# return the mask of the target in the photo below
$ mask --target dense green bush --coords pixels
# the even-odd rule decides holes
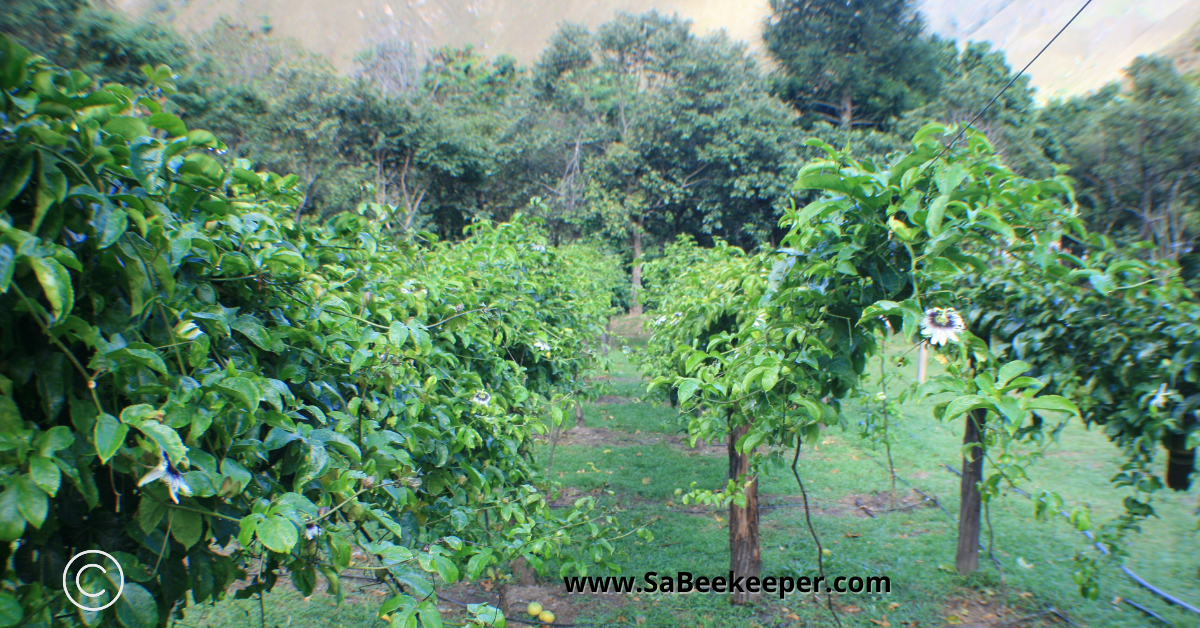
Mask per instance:
[[[529,220],[474,226],[465,241],[453,247],[421,236],[392,241],[368,217],[345,212],[321,224],[294,220],[302,193],[296,177],[256,171],[243,159],[222,167],[220,141],[159,110],[158,93],[140,95],[113,83],[96,91],[84,73],[60,71],[0,37],[0,487],[0,623],[150,626],[164,624],[188,605],[222,598],[234,580],[248,580],[239,598],[269,590],[283,572],[307,596],[322,574],[334,594],[343,569],[379,567],[396,594],[384,605],[393,626],[438,625],[434,583],[474,577],[520,554],[540,568],[549,557],[580,573],[607,558],[613,528],[583,500],[577,508],[550,512],[528,443],[562,394],[572,393],[590,363],[611,297],[597,283],[570,284],[581,274],[574,258],[559,256]],[[120,560],[128,582],[117,605],[99,613],[81,612],[64,599],[58,584],[67,559],[85,549],[107,550]],[[158,91],[173,89],[170,68],[143,69]],[[486,621],[498,612],[478,605],[471,611]],[[83,576],[100,589],[98,569]]]

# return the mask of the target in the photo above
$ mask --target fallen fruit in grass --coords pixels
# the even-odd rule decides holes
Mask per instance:
[[[537,617],[542,613],[543,609],[542,605],[536,601],[534,602],[530,602],[527,607],[527,613],[531,616]]]
[[[549,610],[543,610],[538,616],[539,620],[545,623],[553,623],[555,619],[555,615]]]
[[[822,554],[825,556],[830,556],[832,555],[832,551],[828,549],[822,549]]]

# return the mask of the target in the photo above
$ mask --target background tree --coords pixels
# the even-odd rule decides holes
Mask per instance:
[[[775,92],[806,115],[807,120],[825,119],[845,128],[856,126],[885,126],[902,112],[920,105],[938,91],[937,43],[924,34],[924,20],[916,11],[911,0],[771,0],[772,14],[764,25],[763,36],[767,50],[779,67],[774,78]]]
[[[1043,125],[1052,126],[1062,124],[1065,131],[1050,147],[1051,157],[1071,164],[1071,173],[1081,181],[1081,199],[1088,208],[1090,226],[1104,234],[1127,234],[1137,239],[1154,241],[1156,256],[1173,260],[1190,251],[1194,235],[1191,227],[1200,183],[1200,106],[1195,88],[1182,78],[1168,59],[1157,57],[1140,57],[1127,69],[1128,85],[1124,90],[1111,87],[1092,96],[1050,105],[1043,113]]]
[[[1034,91],[1027,76],[1022,76],[1005,91],[1013,75],[1003,52],[992,50],[990,44],[983,42],[971,42],[961,52],[951,42],[938,42],[944,56],[940,92],[926,104],[906,113],[896,126],[896,132],[901,135],[912,135],[931,120],[950,125],[963,125],[974,120],[972,127],[984,134],[1007,165],[1028,176],[1044,176],[1052,174],[1052,169],[1035,134],[1038,111],[1033,97]],[[988,107],[988,103],[1003,90],[1002,96]]]
[[[566,26],[534,70],[535,90],[547,103],[600,126],[589,135],[608,140],[599,151],[589,151],[584,160],[588,194],[582,221],[604,231],[613,239],[625,238],[631,261],[634,297],[630,312],[640,313],[641,258],[648,245],[662,243],[682,233],[692,234],[709,244],[716,235],[751,247],[771,239],[777,215],[775,204],[782,196],[782,172],[794,158],[795,147],[788,110],[770,96],[746,48],[721,35],[696,37],[685,20],[649,13],[635,16],[624,14],[601,27],[594,38],[581,35],[577,26]],[[578,42],[595,42],[587,55]]]

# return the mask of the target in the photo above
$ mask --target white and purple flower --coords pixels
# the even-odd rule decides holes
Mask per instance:
[[[920,323],[922,335],[928,338],[930,343],[940,347],[948,342],[959,342],[958,334],[965,330],[965,325],[962,318],[954,308],[932,308],[927,310]]]
[[[161,480],[167,485],[171,499],[174,503],[179,504],[178,495],[191,496],[192,491],[179,472],[174,466],[165,452],[163,452],[160,463],[139,481],[138,488],[157,480]]]

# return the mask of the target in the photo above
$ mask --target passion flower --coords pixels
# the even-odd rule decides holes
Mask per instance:
[[[932,308],[927,310],[920,323],[922,335],[928,338],[930,343],[940,347],[948,342],[959,342],[958,334],[965,330],[965,325],[962,318],[954,308]]]
[[[164,451],[160,463],[155,467],[139,481],[138,488],[156,480],[161,480],[167,485],[171,499],[174,503],[179,504],[178,494],[191,497],[192,491],[179,472],[174,466]]]

